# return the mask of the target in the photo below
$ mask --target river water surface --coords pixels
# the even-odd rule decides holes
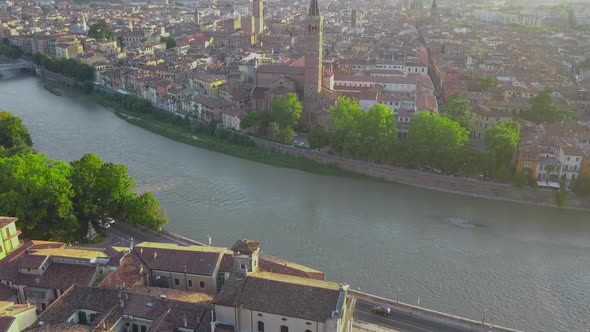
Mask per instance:
[[[314,175],[295,170],[272,167],[181,144],[126,123],[102,107],[86,101],[83,96],[56,96],[43,89],[41,82],[31,76],[6,76],[0,83],[0,108],[21,117],[31,132],[36,149],[56,159],[74,160],[89,152],[97,153],[105,160],[126,164],[141,190],[153,190],[170,218],[168,230],[202,241],[210,234],[214,245],[226,246],[243,237],[261,240],[264,253],[281,256],[326,272],[329,279],[350,283],[353,287],[393,299],[400,293],[401,301],[416,304],[419,298],[422,306],[479,320],[485,307],[492,323],[532,331],[587,331],[590,327],[590,215],[585,213],[483,200],[419,189],[396,184]]]

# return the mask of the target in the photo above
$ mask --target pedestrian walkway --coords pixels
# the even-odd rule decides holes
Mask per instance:
[[[353,322],[352,331],[353,332],[401,332],[400,330],[396,330],[388,328],[386,328],[373,324],[362,322]]]

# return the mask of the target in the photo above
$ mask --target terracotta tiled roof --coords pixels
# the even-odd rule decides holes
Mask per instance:
[[[227,249],[221,248],[195,246],[185,247],[175,245],[171,245],[152,243],[142,243],[134,248],[135,253],[137,253],[143,262],[152,270],[158,270],[203,275],[212,276],[218,261],[221,259],[221,254]]]
[[[0,216],[0,228],[2,228],[9,225],[10,224],[18,220],[16,219],[18,218],[8,217],[4,217]]]
[[[339,295],[339,286],[335,283],[281,275],[277,274],[260,272],[249,275],[237,300],[245,309],[318,322],[325,322],[336,308]]]
[[[179,327],[184,327],[185,322],[188,329],[196,328],[209,303],[210,297],[206,295],[193,293],[193,294],[180,300],[159,297],[162,293],[171,294],[179,291],[153,288],[143,288],[121,291],[117,290],[72,286],[45,311],[38,318],[48,324],[57,324],[66,322],[69,317],[80,308],[97,312],[96,316],[90,325],[97,324],[104,320],[108,329],[123,315],[128,315],[152,321],[152,330],[157,331],[175,331]]]

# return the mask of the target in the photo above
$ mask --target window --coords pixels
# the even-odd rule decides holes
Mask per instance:
[[[260,321],[257,322],[258,330],[256,331],[260,332],[264,332],[264,322]]]
[[[179,279],[174,279],[175,286],[176,284],[178,287],[179,283]]]
[[[288,326],[282,325],[281,324],[280,331],[281,332],[289,332],[289,330]]]
[[[312,331],[308,329],[306,330],[304,331],[306,332],[312,332]]]
[[[141,332],[147,332],[147,327],[143,325],[141,327]]]
[[[192,280],[188,280],[188,286],[191,287],[192,287]]]
[[[242,270],[246,270],[246,264],[244,263],[240,263],[240,266]]]
[[[200,288],[205,288],[205,284],[202,280],[200,283]]]

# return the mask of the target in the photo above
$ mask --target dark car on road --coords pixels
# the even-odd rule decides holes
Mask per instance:
[[[372,309],[372,311],[376,314],[383,316],[387,316],[390,315],[391,311],[392,310],[388,307],[384,306],[374,306]]]

